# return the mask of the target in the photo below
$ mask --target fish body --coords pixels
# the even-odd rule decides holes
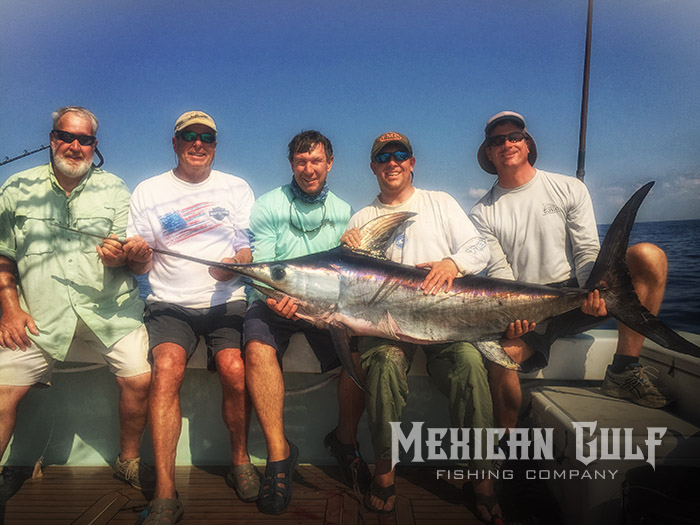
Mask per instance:
[[[376,243],[368,241],[363,249],[354,251],[344,247],[289,260],[228,266],[233,270],[254,280],[253,286],[269,297],[279,299],[285,295],[292,297],[298,305],[297,316],[330,331],[342,362],[356,382],[361,383],[350,357],[348,340],[351,335],[377,336],[388,339],[425,344],[465,341],[471,342],[488,359],[510,369],[519,369],[519,365],[506,354],[499,342],[510,323],[520,319],[540,323],[557,315],[578,308],[590,290],[599,289],[611,315],[662,346],[700,357],[700,349],[666,326],[640,303],[633,288],[625,260],[629,235],[638,209],[654,183],[650,182],[638,190],[625,205],[612,223],[585,288],[561,288],[479,276],[467,276],[455,279],[451,290],[433,295],[424,293],[420,286],[428,271],[378,258]],[[413,214],[380,216],[369,224],[369,229],[384,241],[389,238],[389,233]]]

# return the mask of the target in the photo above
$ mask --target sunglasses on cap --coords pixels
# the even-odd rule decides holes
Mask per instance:
[[[516,143],[521,141],[525,139],[526,135],[522,132],[513,132],[506,134],[490,136],[487,140],[487,144],[490,146],[499,146],[504,144],[507,140],[512,143]]]
[[[78,135],[64,131],[60,130],[53,129],[52,132],[57,139],[68,144],[72,144],[76,140],[78,140],[79,144],[83,146],[89,146],[94,144],[97,140],[95,136],[87,135]]]
[[[208,144],[213,144],[216,140],[216,135],[211,133],[203,133],[199,134],[193,131],[181,131],[176,134],[177,137],[186,142],[193,142],[199,139],[203,143]]]
[[[389,162],[392,158],[398,163],[403,162],[411,158],[411,154],[407,151],[396,151],[391,153],[387,152],[376,154],[373,161],[376,163],[380,163],[380,164]]]

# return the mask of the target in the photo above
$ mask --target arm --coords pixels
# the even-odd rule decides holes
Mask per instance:
[[[576,275],[580,286],[584,286],[589,276],[599,252],[600,247],[595,216],[591,199],[587,189],[581,181],[576,181],[571,194],[566,215],[566,227],[571,243]]]
[[[0,256],[0,345],[14,350],[18,347],[24,350],[32,343],[27,335],[27,328],[33,335],[40,335],[32,317],[21,309],[17,289],[16,274],[17,268],[15,262],[4,256]]]
[[[426,294],[430,293],[435,294],[444,286],[445,292],[449,291],[455,278],[459,275],[476,274],[485,268],[489,260],[489,253],[485,241],[459,205],[451,196],[444,193],[440,211],[449,248],[450,254],[441,260],[419,264],[418,267],[431,268],[421,287]]]
[[[472,209],[469,216],[477,230],[485,240],[488,249],[489,257],[489,261],[487,267],[487,275],[490,277],[500,278],[510,280],[515,280],[514,274],[499,240],[481,208],[480,204],[476,204]]]

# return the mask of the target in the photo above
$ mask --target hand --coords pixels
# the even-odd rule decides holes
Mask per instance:
[[[597,317],[600,317],[608,315],[606,304],[604,299],[600,297],[599,290],[595,290],[589,293],[585,299],[581,302],[581,310],[583,313]]]
[[[232,271],[228,271],[220,268],[214,267],[209,267],[208,270],[209,274],[217,281],[224,282],[229,280],[236,276],[236,273]],[[235,256],[232,258],[224,258],[219,262],[224,263],[239,263]]]
[[[97,246],[96,249],[99,256],[102,262],[105,267],[119,267],[126,264],[126,255],[123,249],[123,246],[116,235],[113,234],[104,239],[102,246]]]
[[[449,258],[442,259],[444,260],[417,264],[416,266],[420,268],[430,268],[430,271],[419,288],[424,290],[425,295],[432,293],[434,296],[444,285],[444,291],[447,292],[451,289],[453,282],[458,273],[458,269],[455,263]]]
[[[288,296],[284,296],[279,302],[271,298],[267,298],[267,305],[278,315],[288,319],[297,320],[296,312],[298,307],[294,299]]]
[[[15,350],[19,347],[23,352],[31,345],[31,341],[28,337],[26,330],[28,329],[33,335],[40,335],[33,318],[31,316],[19,308],[3,310],[0,319],[0,346]]]
[[[352,249],[358,248],[361,244],[362,239],[362,235],[359,228],[352,228],[345,231],[341,237],[340,242],[345,245]]]
[[[508,339],[514,339],[519,338],[523,335],[534,330],[536,325],[537,324],[533,322],[531,323],[526,320],[518,320],[509,324],[509,325],[504,337]]]
[[[130,262],[141,264],[146,264],[151,262],[153,257],[153,251],[143,238],[135,236],[126,239],[123,247],[127,260]]]

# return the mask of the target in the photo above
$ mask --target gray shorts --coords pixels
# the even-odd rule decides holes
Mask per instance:
[[[153,363],[153,349],[157,346],[164,343],[173,343],[185,349],[188,361],[194,353],[200,337],[204,337],[208,352],[208,370],[215,370],[214,357],[219,351],[232,348],[240,350],[246,303],[243,299],[207,308],[189,308],[162,302],[147,303],[144,318],[149,337],[149,348],[148,360]]]

